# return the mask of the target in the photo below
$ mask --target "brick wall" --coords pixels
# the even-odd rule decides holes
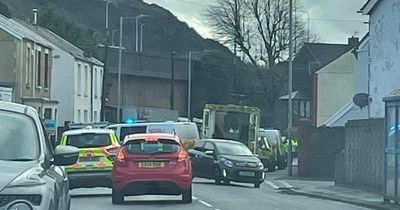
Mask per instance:
[[[343,176],[339,176],[336,180],[336,184],[345,184],[354,186],[379,192],[382,191],[383,176],[383,172],[384,130],[384,123],[383,119],[372,119],[370,120],[358,120],[350,121],[346,124],[345,135],[345,147],[343,155],[343,165],[337,164],[338,169],[339,171],[341,166],[343,171]]]
[[[319,128],[309,127],[300,127],[299,132],[299,144],[300,142],[298,160],[299,160],[298,167],[298,175],[302,177],[325,177],[334,178],[335,158],[340,152],[344,147],[344,128],[327,128],[323,127]]]

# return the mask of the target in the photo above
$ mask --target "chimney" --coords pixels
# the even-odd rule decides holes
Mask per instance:
[[[38,22],[37,18],[37,14],[38,10],[36,9],[34,9],[32,10],[33,14],[33,23],[32,24],[36,26],[37,26],[37,22]]]
[[[348,45],[353,47],[357,47],[359,44],[359,38],[357,37],[351,36],[353,37],[348,38]]]

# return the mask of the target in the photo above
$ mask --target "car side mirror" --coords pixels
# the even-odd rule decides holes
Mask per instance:
[[[214,151],[208,150],[210,151],[206,151],[205,154],[209,156],[213,156],[214,155]]]
[[[79,149],[75,147],[69,146],[60,145],[55,148],[53,164],[59,166],[66,166],[75,164],[77,162],[79,155]]]

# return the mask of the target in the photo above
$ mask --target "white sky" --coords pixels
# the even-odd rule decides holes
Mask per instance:
[[[366,16],[356,13],[363,5],[368,0],[297,0],[297,4],[302,6],[302,11],[307,11],[310,15],[310,30],[315,33],[318,34],[322,42],[333,43],[347,43],[347,38],[353,36],[363,37],[368,29],[368,25],[363,23],[369,19]],[[201,35],[206,38],[212,38],[212,31],[207,26],[205,22],[204,12],[207,6],[219,0],[143,0],[148,3],[155,3],[169,10],[181,20],[188,23],[192,27]],[[306,25],[307,23],[307,13],[302,12],[302,16],[304,19]]]

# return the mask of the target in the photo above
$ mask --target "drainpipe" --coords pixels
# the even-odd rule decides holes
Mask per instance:
[[[90,113],[91,117],[90,118],[92,123],[94,122],[93,119],[93,103],[94,105],[93,100],[94,96],[93,95],[93,75],[94,67],[93,63],[90,63],[91,67],[91,71],[90,75],[91,85],[90,92],[91,90],[90,95]]]

